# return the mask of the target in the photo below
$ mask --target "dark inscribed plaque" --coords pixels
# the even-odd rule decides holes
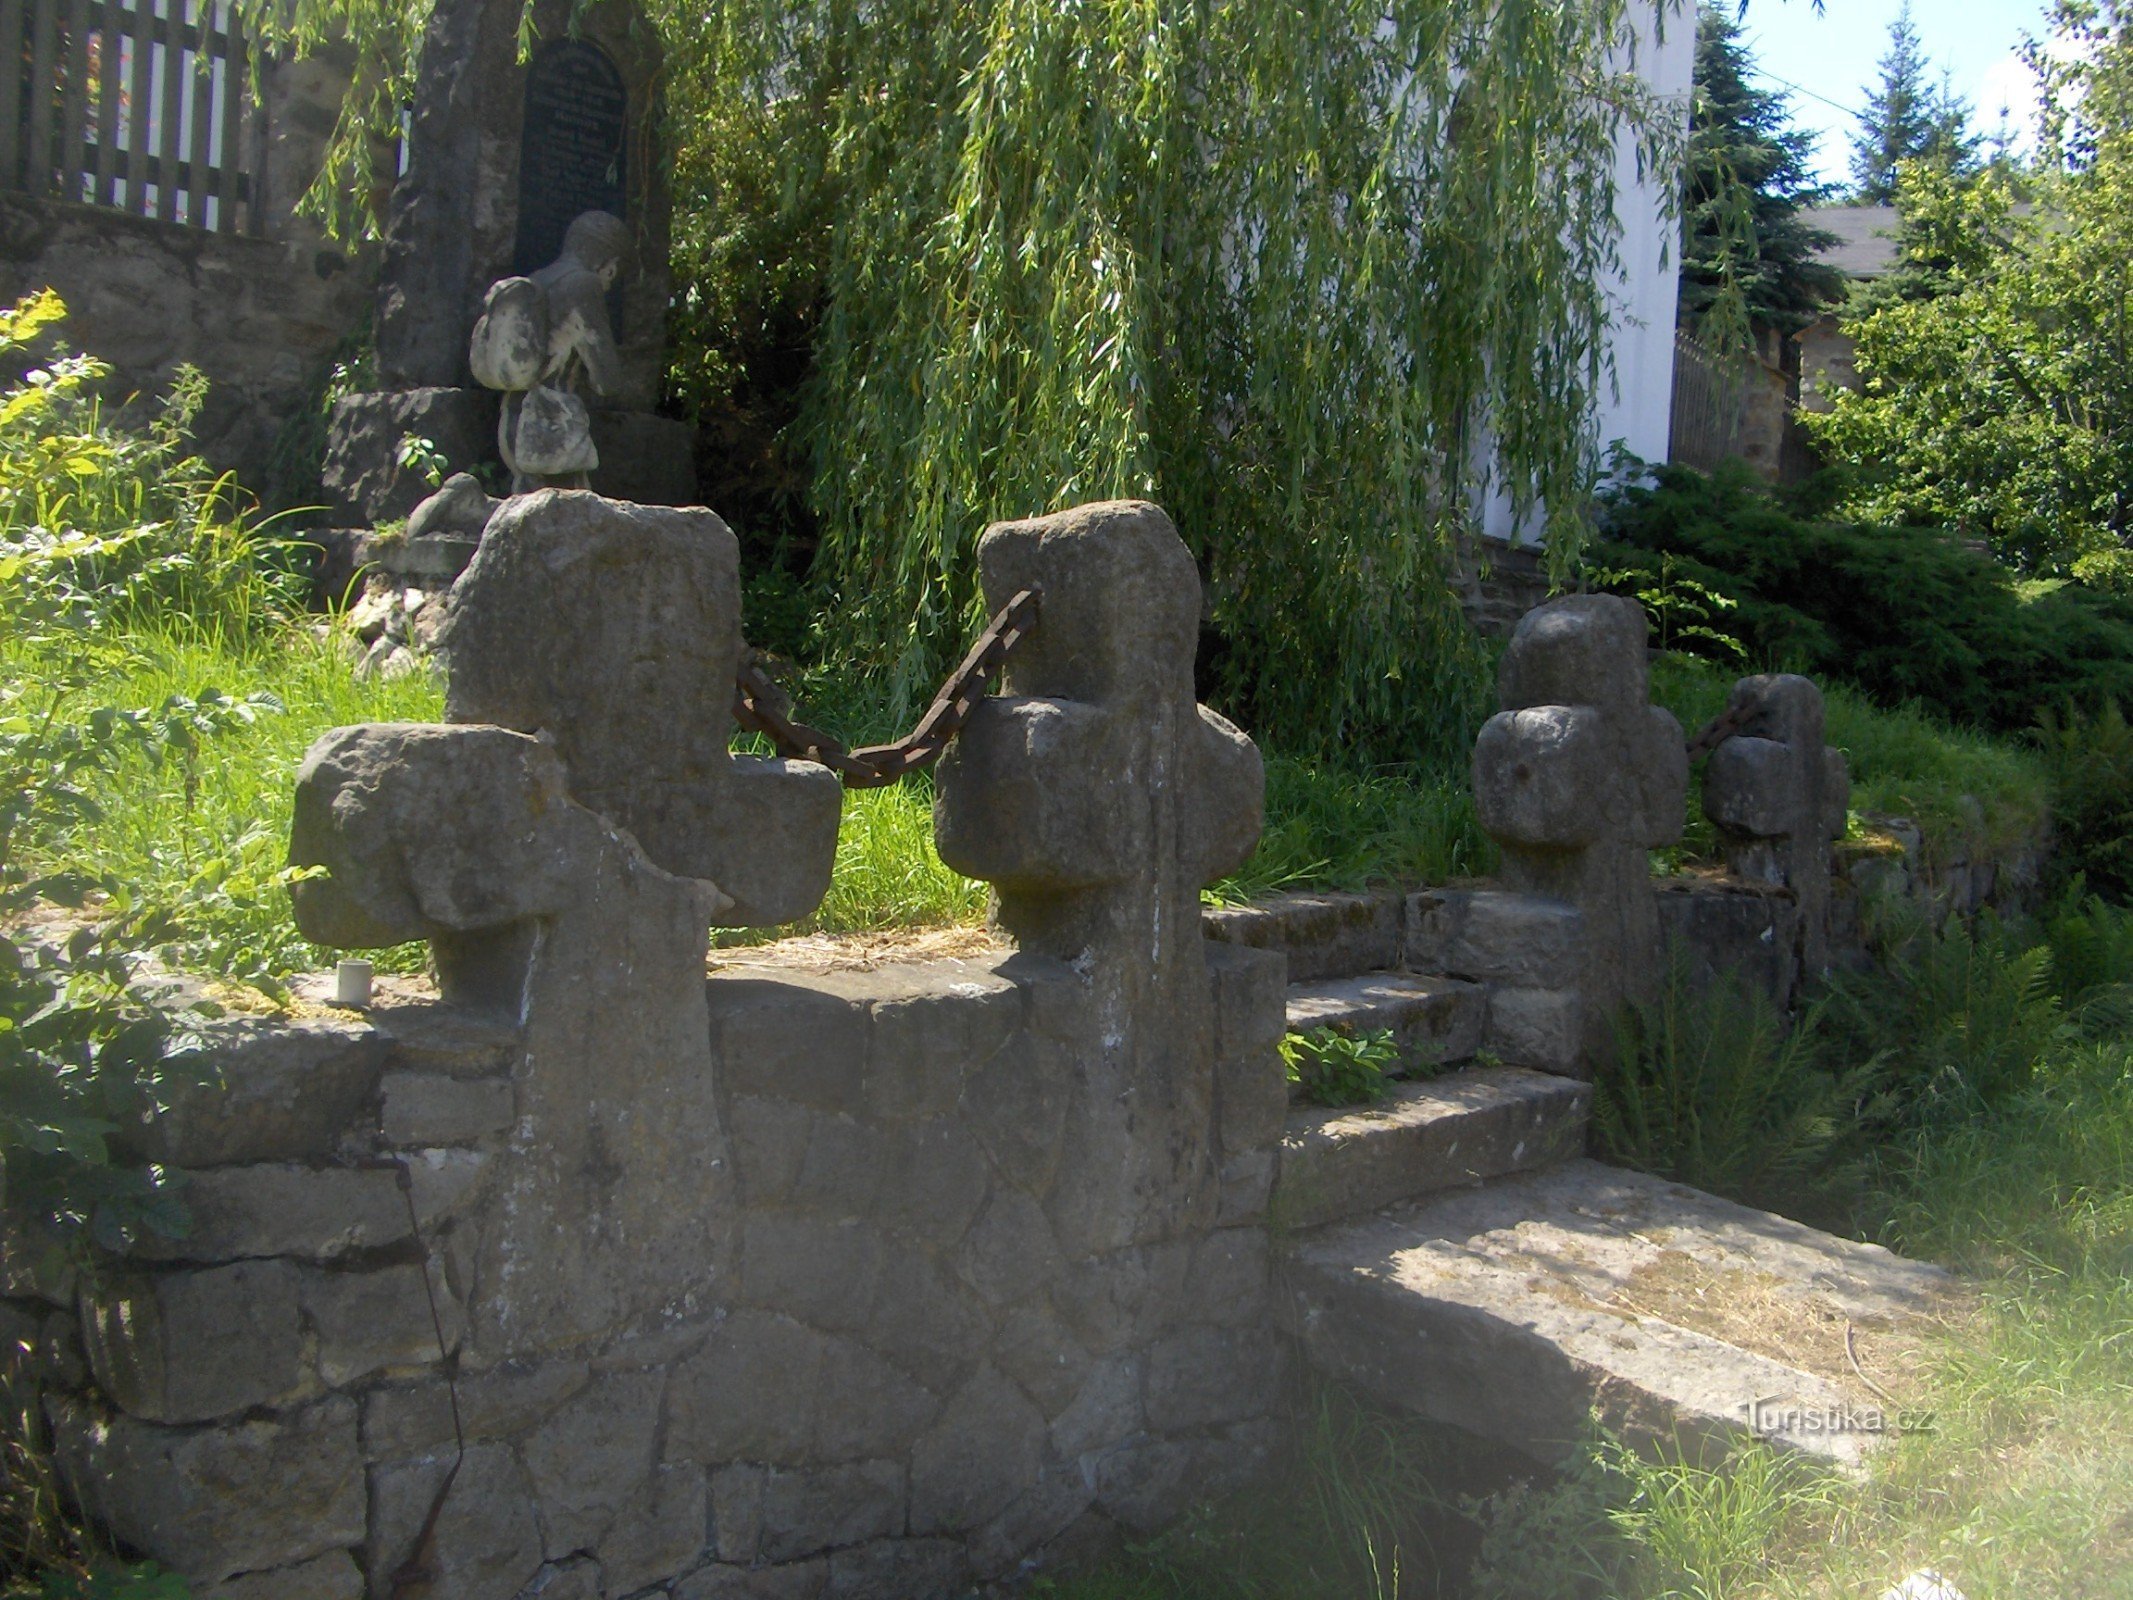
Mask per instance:
[[[603,49],[589,41],[565,38],[546,42],[534,56],[526,80],[514,272],[527,275],[549,264],[559,255],[569,223],[587,210],[603,210],[626,220],[628,96],[619,70]]]

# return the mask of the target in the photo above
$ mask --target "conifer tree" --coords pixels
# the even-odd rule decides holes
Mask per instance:
[[[1753,67],[1736,11],[1706,2],[1699,12],[1694,104],[1685,174],[1682,319],[1723,340],[1757,326],[1793,333],[1842,293],[1841,275],[1816,259],[1817,252],[1836,240],[1809,225],[1800,213],[1825,195],[1810,173],[1815,135],[1792,125],[1788,96],[1753,84]]]
[[[1860,130],[1853,135],[1853,197],[1861,204],[1892,204],[1897,196],[1899,163],[1910,160],[1928,160],[1960,175],[1976,170],[1979,139],[1970,129],[1972,106],[1954,91],[1945,74],[1936,85],[1930,77],[1931,68],[1907,0],[1890,26],[1889,46],[1879,62],[1880,84],[1870,90]]]

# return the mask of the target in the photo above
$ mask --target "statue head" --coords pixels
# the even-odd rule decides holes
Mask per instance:
[[[569,224],[563,244],[562,259],[570,259],[599,276],[604,286],[611,286],[626,268],[633,249],[629,228],[622,220],[605,211],[589,211],[579,215]]]

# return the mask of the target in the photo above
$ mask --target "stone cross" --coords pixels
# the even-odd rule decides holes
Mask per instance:
[[[360,948],[428,938],[445,999],[508,1013],[524,1041],[513,1084],[517,1128],[499,1225],[481,1237],[476,1273],[508,1290],[483,1297],[472,1337],[484,1360],[570,1343],[706,1302],[732,1264],[735,1214],[704,985],[708,926],[776,922],[807,913],[827,888],[842,799],[837,778],[815,764],[736,758],[727,752],[739,631],[736,540],[712,512],[618,504],[588,493],[546,490],[504,503],[454,590],[452,621],[439,640],[450,666],[446,725],[366,725],[335,730],[314,745],[297,777],[291,864],[325,871],[293,885],[299,926],[320,944]]]
[[[1727,709],[1746,712],[1738,733],[1717,746],[1709,758],[1704,779],[1703,809],[1718,829],[1729,865],[1742,877],[1791,889],[1800,914],[1803,971],[1815,976],[1828,969],[1832,867],[1829,844],[1844,834],[1850,789],[1848,766],[1842,753],[1824,745],[1824,703],[1817,685],[1802,676],[1788,674],[1748,677],[1736,684]]]
[[[1199,889],[1242,863],[1256,845],[1263,816],[1263,768],[1256,746],[1233,725],[1195,701],[1192,670],[1200,617],[1200,585],[1193,561],[1164,512],[1146,503],[1121,500],[989,528],[978,547],[985,599],[995,610],[1021,588],[1042,589],[1040,622],[1010,662],[1004,694],[982,700],[940,766],[935,815],[939,851],[945,863],[996,888],[995,921],[1028,954],[1067,962],[1094,992],[1104,1053],[1089,1065],[1079,1133],[1115,1159],[1122,1183],[1116,1206],[1090,1195],[1064,1197],[1089,1214],[1054,1219],[1064,1235],[1086,1249],[1112,1248],[1170,1234],[1212,1203],[1205,1135],[1210,1095],[1208,978],[1198,904]]]
[[[841,784],[829,770],[811,763],[731,755],[734,668],[741,645],[737,540],[720,518],[704,508],[647,507],[551,489],[505,502],[453,591],[451,619],[438,639],[449,668],[447,721],[507,727],[548,740],[562,760],[573,799],[629,831],[653,863],[681,877],[710,880],[731,903],[716,919],[723,925],[771,925],[806,915],[827,891],[841,809]]]
[[[1652,996],[1664,961],[1647,853],[1680,838],[1689,764],[1679,723],[1669,712],[1650,705],[1645,613],[1635,602],[1615,596],[1580,595],[1549,602],[1526,614],[1515,630],[1498,672],[1501,711],[1484,726],[1475,748],[1472,777],[1481,825],[1501,845],[1505,886],[1569,901],[1582,913],[1585,1044],[1588,1063],[1611,1048],[1615,1016],[1623,1003]]]

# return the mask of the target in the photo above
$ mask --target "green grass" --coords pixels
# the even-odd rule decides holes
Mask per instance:
[[[1913,706],[1893,710],[1878,706],[1843,685],[1823,684],[1827,741],[1847,753],[1851,770],[1853,811],[1909,818],[1924,831],[1930,851],[1998,852],[2035,839],[2050,810],[2050,786],[2044,761],[2023,746],[1942,723]],[[1692,657],[1670,654],[1658,658],[1652,676],[1653,700],[1674,712],[1689,736],[1720,713],[1738,676]],[[1690,844],[1710,843],[1692,793]]]

